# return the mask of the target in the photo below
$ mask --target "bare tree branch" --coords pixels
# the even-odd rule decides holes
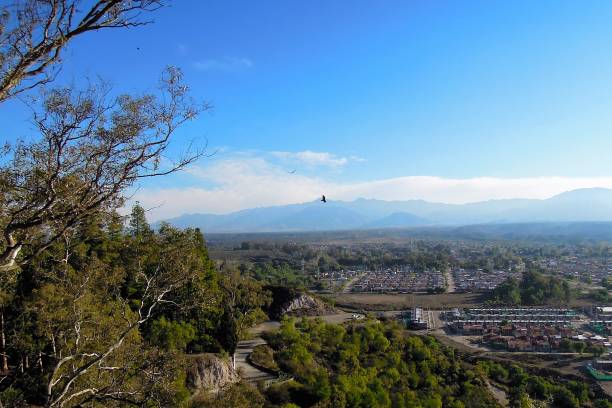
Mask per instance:
[[[64,354],[63,358],[58,356],[48,378],[46,407],[61,407],[88,400],[111,400],[136,401],[139,397],[145,401],[148,397],[126,387],[125,376],[138,375],[148,378],[153,385],[164,373],[153,366],[152,370],[143,369],[130,374],[134,369],[124,362],[120,363],[114,360],[124,344],[134,340],[127,339],[144,324],[155,316],[156,310],[162,305],[172,305],[182,307],[168,298],[173,293],[197,279],[198,269],[198,256],[196,252],[177,251],[177,248],[193,249],[194,241],[179,239],[175,242],[159,242],[162,246],[159,261],[153,269],[147,272],[141,270],[137,275],[143,286],[139,299],[139,306],[132,313],[127,310],[126,320],[117,322],[116,333],[108,335],[102,346],[96,341],[80,341],[81,331],[95,333],[98,329],[98,323],[87,318],[87,313],[97,313],[85,299],[84,294],[93,291],[97,284],[94,279],[84,276],[80,277],[79,289],[73,293],[70,303],[74,303],[74,310],[67,317],[74,320],[61,325],[64,329],[59,334]],[[91,377],[98,378],[101,374],[106,380],[92,382]],[[75,282],[67,283],[67,288],[74,288]],[[103,271],[96,279],[105,279]],[[54,319],[55,314],[49,314],[50,318]]]
[[[165,4],[163,0],[96,0],[91,5],[79,0],[17,0],[13,5],[0,7],[0,103],[11,97],[52,81],[57,73],[56,65],[60,62],[63,49],[72,39],[88,32],[111,28],[128,28],[148,24],[151,20],[143,20],[141,15],[157,10]]]
[[[24,247],[28,246],[27,255],[21,257],[21,262],[26,262],[43,251],[86,218],[99,211],[120,206],[123,202],[122,193],[139,179],[163,175],[179,171],[202,156],[202,151],[189,150],[171,163],[160,158],[168,149],[176,129],[210,106],[194,104],[187,94],[188,90],[181,82],[181,72],[175,68],[168,68],[161,80],[161,88],[166,102],[162,102],[152,94],[135,97],[123,95],[111,102],[107,101],[105,87],[93,87],[81,93],[67,88],[47,93],[43,111],[35,113],[34,121],[43,139],[35,144],[19,144],[13,148],[10,163],[0,167],[0,270],[8,270],[18,265],[18,258]]]

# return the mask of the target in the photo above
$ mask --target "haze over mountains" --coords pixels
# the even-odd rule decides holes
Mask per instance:
[[[282,206],[255,208],[222,215],[208,214],[187,214],[168,220],[170,224],[180,227],[198,227],[209,233],[215,233],[312,231],[399,228],[430,226],[455,226],[479,224],[540,223],[594,222],[612,221],[612,189],[592,188],[566,192],[545,200],[523,199],[494,200],[465,204],[449,204],[428,202],[421,200],[397,201],[386,201],[370,199],[359,199],[350,202],[333,201],[333,192],[329,193],[329,202],[323,203],[318,200],[311,202]]]

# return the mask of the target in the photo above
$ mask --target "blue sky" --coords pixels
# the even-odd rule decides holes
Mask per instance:
[[[164,217],[186,212],[226,212],[246,207],[304,201],[322,193],[344,199],[366,196],[393,199],[423,198],[451,202],[513,197],[545,197],[567,189],[599,185],[612,187],[612,24],[612,1],[307,1],[178,1],[154,14],[155,24],[135,29],[98,33],[78,40],[67,50],[58,83],[78,82],[85,76],[99,76],[111,82],[117,91],[138,92],[153,88],[164,65],[181,66],[196,98],[211,102],[215,109],[179,131],[175,145],[178,152],[190,139],[207,143],[216,154],[184,173],[143,184],[136,196],[150,205],[164,204],[155,216]],[[30,136],[26,110],[16,101],[3,105],[0,115],[4,128],[3,140]]]

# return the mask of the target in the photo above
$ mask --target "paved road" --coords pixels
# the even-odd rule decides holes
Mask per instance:
[[[247,360],[248,355],[252,353],[254,347],[261,344],[267,344],[260,336],[253,339],[239,342],[235,356],[236,368],[242,379],[252,383],[255,383],[262,380],[268,380],[273,379],[276,377],[251,365]]]
[[[235,355],[236,370],[244,380],[254,383],[263,380],[275,379],[275,376],[267,372],[260,370],[249,363],[247,358],[252,352],[254,347],[266,343],[264,339],[259,336],[264,332],[276,329],[280,326],[280,323],[275,321],[268,321],[251,328],[250,333],[256,337],[249,340],[240,341],[238,344]]]

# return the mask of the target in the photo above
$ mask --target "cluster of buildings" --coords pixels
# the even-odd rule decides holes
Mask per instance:
[[[495,288],[509,278],[514,278],[520,281],[521,273],[519,272],[513,272],[501,270],[487,271],[480,269],[473,269],[453,268],[452,273],[456,292],[474,292],[487,291]]]
[[[447,320],[450,320],[448,327],[456,334],[467,336],[478,336],[480,342],[491,347],[511,351],[527,351],[548,352],[562,349],[567,342],[581,342],[588,346],[601,346],[607,348],[612,347],[607,336],[580,330],[577,326],[581,318],[579,314],[572,309],[552,308],[481,308],[462,311],[456,309],[446,315]]]
[[[564,308],[471,308],[464,310],[460,316],[460,320],[464,320],[485,323],[500,323],[504,322],[517,323],[564,323],[579,319],[578,313],[572,309]]]
[[[598,306],[593,306],[587,310],[587,314],[591,317],[591,321],[590,326],[593,332],[599,334],[608,335],[612,335],[612,307]]]
[[[393,268],[386,268],[374,271],[366,271],[352,287],[352,292],[384,292],[413,293],[426,292],[434,290],[444,291],[446,288],[446,280],[443,273],[439,271],[429,271],[417,272],[407,266]]]
[[[409,328],[415,330],[424,330],[430,328],[430,324],[429,315],[422,309],[424,308],[416,307],[409,310],[405,318],[406,323]]]
[[[600,335],[594,335],[582,334],[576,329],[570,326],[549,324],[543,325],[521,324],[514,324],[506,326],[491,327],[486,333],[482,334],[482,343],[486,344],[494,348],[499,348],[511,351],[524,351],[549,352],[563,349],[563,340],[568,340],[585,343],[590,346],[602,346],[608,348],[611,346],[608,338]]]
[[[342,270],[335,270],[321,271],[317,272],[316,277],[316,281],[323,283],[327,286],[328,289],[334,292],[343,289],[346,284],[352,279],[363,271],[356,269],[344,269]]]
[[[612,259],[608,257],[596,257],[582,256],[578,254],[572,254],[566,256],[545,258],[539,261],[540,266],[550,271],[555,272],[565,277],[580,281],[591,282],[597,284],[604,278],[612,276]]]

